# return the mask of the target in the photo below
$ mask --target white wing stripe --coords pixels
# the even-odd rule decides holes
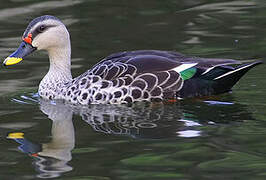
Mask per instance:
[[[187,64],[183,64],[179,66],[172,69],[174,71],[178,72],[179,73],[183,71],[192,67],[196,66],[198,63],[185,63]]]

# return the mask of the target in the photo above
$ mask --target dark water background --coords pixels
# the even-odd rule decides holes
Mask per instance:
[[[48,178],[81,180],[86,179],[106,180],[111,179],[183,179],[218,179],[244,179],[261,180],[266,179],[266,98],[265,64],[252,69],[233,89],[232,93],[201,99],[190,99],[170,104],[138,104],[131,107],[108,105],[93,105],[82,108],[64,105],[57,102],[47,102],[39,100],[35,95],[40,81],[48,69],[47,53],[38,51],[20,64],[7,68],[0,67],[0,179],[29,179]],[[102,58],[112,53],[125,50],[150,49],[172,50],[195,56],[240,59],[260,59],[265,61],[266,53],[266,2],[262,0],[238,0],[234,1],[218,0],[144,0],[80,0],[46,1],[24,0],[0,0],[0,56],[2,60],[18,47],[20,38],[29,21],[38,16],[46,14],[55,15],[65,23],[70,31],[72,43],[72,72],[74,77],[85,71]],[[8,133],[23,132],[28,146],[19,148],[20,144],[11,139],[6,138]],[[30,146],[32,153],[22,153]],[[33,151],[41,147],[38,157]]]

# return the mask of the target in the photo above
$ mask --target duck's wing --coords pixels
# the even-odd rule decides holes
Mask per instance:
[[[110,77],[110,75],[103,77],[108,79],[111,78],[115,78],[120,75],[123,75],[128,74],[133,75],[133,73],[141,74],[149,72],[155,72],[166,71],[174,68],[182,64],[181,63],[173,58],[177,58],[177,56],[180,58],[184,57],[184,56],[180,54],[172,55],[166,51],[148,50],[140,50],[138,51],[129,51],[116,53],[109,56],[105,58],[93,67],[90,71],[90,73],[92,73],[96,75],[101,75],[102,77],[101,70],[104,69],[113,73],[113,77]],[[132,67],[136,70],[134,71],[130,71]],[[127,67],[128,69],[129,67],[129,72],[126,72]],[[124,73],[119,72],[122,70],[122,71],[126,71]],[[115,68],[116,66],[120,66],[120,68]],[[104,73],[108,73],[110,72],[106,72]],[[126,69],[122,68],[125,67]]]
[[[176,92],[180,91],[186,80],[200,76],[204,78],[210,79],[232,70],[232,67],[226,65],[235,64],[239,64],[239,61],[228,59],[213,59],[189,57],[179,53],[169,51],[147,50],[140,50],[138,51],[131,51],[116,53],[109,56],[102,60],[86,73],[81,76],[98,76],[93,79],[101,79],[106,83],[100,88],[113,87],[122,87],[129,86],[135,90],[132,96],[132,99],[145,99],[144,94],[140,91],[149,93],[149,97],[162,99],[163,98],[173,98],[176,96]],[[126,93],[118,93],[122,95]],[[215,69],[215,71],[211,70]]]
[[[240,64],[239,61],[228,59],[210,59],[204,58],[188,57],[178,53],[166,51],[144,50],[146,51],[133,51],[116,53],[105,58],[86,72],[73,80],[73,84],[77,87],[73,95],[79,94],[80,103],[85,104],[93,102],[108,102],[112,103],[123,102],[130,102],[146,100],[148,101],[157,99],[161,100],[166,99],[189,97],[215,94],[228,91],[246,71],[255,66],[258,62],[235,67],[231,66],[233,64]],[[67,95],[71,97],[71,91],[69,90]],[[75,88],[76,87],[70,87],[70,89]]]
[[[229,65],[234,64],[240,64],[240,62],[235,60],[229,59],[214,59],[193,57],[189,57],[179,53],[170,51],[148,50],[139,50],[137,51],[128,51],[116,53],[109,56],[105,58],[94,66],[87,72],[90,74],[98,75],[107,80],[113,79],[128,74],[132,75],[136,74],[151,73],[161,72],[173,70],[181,72],[194,66],[199,73],[206,73],[212,69],[216,67]]]

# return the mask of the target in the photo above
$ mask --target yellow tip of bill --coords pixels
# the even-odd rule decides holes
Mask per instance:
[[[13,65],[18,63],[23,60],[22,58],[12,57],[7,57],[4,62],[4,65],[8,66],[9,65]]]
[[[20,132],[16,133],[9,133],[7,137],[9,139],[23,139],[24,137],[24,133]]]

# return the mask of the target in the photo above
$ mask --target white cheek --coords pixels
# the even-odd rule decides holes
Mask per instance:
[[[33,47],[35,47],[40,50],[47,50],[52,48],[63,47],[65,46],[69,39],[69,35],[65,27],[63,26],[57,26],[57,28],[53,28],[38,35],[33,39],[32,43]]]
[[[32,46],[35,47],[39,48],[39,43],[34,39],[32,42]]]
[[[32,44],[33,47],[37,47],[37,49],[42,50],[40,49],[45,49],[46,47],[44,43],[44,42],[43,38],[39,38],[38,36],[34,38]]]

